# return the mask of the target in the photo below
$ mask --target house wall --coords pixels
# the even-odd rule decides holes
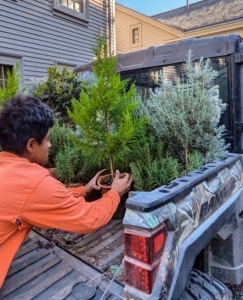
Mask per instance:
[[[22,85],[28,83],[30,77],[42,77],[46,75],[47,68],[55,64],[62,65],[66,65],[70,68],[80,64],[88,63],[93,59],[93,55],[91,47],[95,42],[95,36],[99,28],[108,34],[108,0],[89,0],[89,22],[84,25],[70,19],[57,16],[53,14],[53,0],[0,0],[0,64],[19,61],[21,65],[22,77]],[[112,49],[114,49],[114,32],[112,28]],[[112,11],[114,8],[114,1],[111,0]]]
[[[241,28],[235,28],[228,30],[220,31],[217,29],[221,29],[217,27],[216,29],[215,27],[215,32],[213,33],[209,33],[204,36],[207,37],[212,37],[218,35],[228,35],[232,33],[236,33],[242,37],[243,37],[243,27]]]
[[[123,6],[116,4],[116,44],[117,52],[125,53],[130,52],[136,51],[141,49],[145,49],[151,46],[157,46],[181,41],[181,40],[198,37],[198,38],[211,37],[219,35],[228,35],[232,33],[236,33],[243,37],[243,21],[242,19],[232,22],[226,22],[217,26],[209,26],[205,28],[201,28],[185,32],[179,30],[158,21],[159,25],[155,23],[157,21],[152,18],[143,15],[135,11],[129,9]],[[142,40],[141,44],[135,47],[131,45],[131,32],[130,27],[136,25],[142,26],[141,27]],[[163,28],[164,24],[166,27]]]
[[[123,12],[117,9],[116,10],[116,48],[117,52],[121,52],[123,53],[140,50],[141,49],[147,48],[150,46],[155,46],[163,44],[165,41],[170,40],[176,38],[176,36],[166,31],[161,29],[130,15]],[[134,47],[131,46],[130,37],[130,27],[137,24],[141,24],[141,45]]]

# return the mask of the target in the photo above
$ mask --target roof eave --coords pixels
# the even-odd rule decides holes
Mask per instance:
[[[199,30],[195,29],[195,30],[186,31],[183,39],[186,39],[195,37],[195,31],[196,33],[196,37],[203,37],[208,35],[211,34],[217,35],[217,34],[222,32],[235,30],[243,27],[243,19],[237,19],[239,20],[234,22],[230,22],[227,24],[223,23],[212,26],[213,25],[202,28],[199,28]],[[166,44],[177,42],[183,40],[180,38],[176,38],[178,39],[173,39],[165,41],[165,45]],[[216,31],[215,28],[215,27],[218,27]]]
[[[235,24],[241,22],[239,21],[243,21],[243,18],[239,18],[239,19],[232,20],[230,21],[217,23],[209,25],[196,28],[195,28],[188,30],[183,30],[184,33],[192,33],[196,32],[200,30],[204,30],[217,27],[220,26]],[[237,28],[242,26],[238,25]]]

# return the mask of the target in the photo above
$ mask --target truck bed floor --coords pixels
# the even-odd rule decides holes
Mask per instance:
[[[60,248],[54,245],[38,234],[32,231],[22,244],[15,257],[12,263],[3,286],[0,292],[0,299],[9,300],[29,300],[33,299],[38,300],[58,300],[67,299],[65,300],[83,299],[87,293],[94,294],[92,299],[99,300],[101,299],[110,281],[99,272]],[[122,299],[123,287],[113,281],[108,290],[104,296],[103,300],[117,300]],[[82,289],[86,290],[84,293]]]

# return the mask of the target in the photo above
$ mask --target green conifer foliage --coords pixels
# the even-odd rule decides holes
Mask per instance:
[[[14,66],[12,72],[9,70],[7,70],[7,80],[6,87],[4,88],[0,87],[0,106],[1,108],[1,104],[6,100],[10,99],[16,94],[20,91],[20,81],[19,64],[17,63],[15,67]]]
[[[188,171],[188,155],[196,150],[204,156],[204,162],[212,161],[217,158],[223,157],[227,152],[226,150],[227,146],[222,138],[224,126],[218,126],[220,117],[226,106],[218,96],[218,86],[212,84],[218,73],[212,68],[210,59],[205,60],[201,57],[196,68],[192,60],[192,52],[189,50],[186,65],[186,72],[183,78],[175,84],[172,82],[162,82],[160,86],[150,93],[150,97],[143,107],[146,113],[150,118],[152,124],[158,137],[166,143],[171,152],[172,156],[176,157],[178,153],[184,153],[184,158],[185,170]]]
[[[71,119],[78,127],[80,131],[81,138],[76,140],[86,155],[93,155],[94,159],[101,163],[105,160],[109,159],[110,163],[110,169],[112,175],[114,171],[114,160],[123,158],[125,152],[128,153],[131,144],[141,126],[146,122],[146,118],[139,119],[134,116],[134,112],[139,104],[135,99],[136,91],[133,85],[127,91],[128,81],[122,81],[119,73],[115,71],[117,61],[117,57],[109,57],[107,43],[105,37],[100,34],[96,35],[96,45],[92,48],[96,58],[93,64],[94,81],[92,86],[87,86],[86,91],[81,91],[79,100],[72,99],[72,110],[68,110],[68,114]]]

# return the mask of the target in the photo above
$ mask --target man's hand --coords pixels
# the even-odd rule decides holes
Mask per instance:
[[[94,190],[100,190],[100,188],[97,184],[97,181],[98,177],[107,169],[104,169],[100,171],[84,186],[86,193],[92,192],[90,191]]]
[[[124,173],[125,175],[125,177],[123,178],[119,178],[120,174],[121,173],[117,170],[111,186],[111,189],[116,190],[120,196],[121,197],[127,192],[130,190],[130,187],[133,180],[128,173]]]

